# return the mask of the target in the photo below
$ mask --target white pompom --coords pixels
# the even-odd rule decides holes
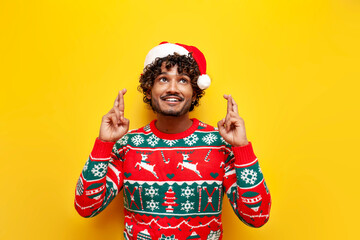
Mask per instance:
[[[201,75],[200,75],[197,81],[197,83],[199,87],[199,88],[203,90],[208,88],[210,86],[211,82],[210,77],[208,75],[204,74],[203,74]]]

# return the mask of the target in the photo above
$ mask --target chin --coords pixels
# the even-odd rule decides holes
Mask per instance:
[[[162,116],[167,116],[178,117],[184,115],[184,112],[183,115],[181,111],[161,111],[157,113],[164,115]]]
[[[168,109],[169,110],[159,109],[153,108],[154,112],[155,112],[164,116],[179,117],[184,115],[190,111],[188,111],[189,109],[174,110]]]
[[[170,107],[166,105],[165,106],[158,102],[154,101],[152,103],[152,109],[154,112],[163,116],[179,117],[184,115],[188,113],[190,109],[191,105],[191,103],[185,102],[184,105],[175,107],[176,106]]]

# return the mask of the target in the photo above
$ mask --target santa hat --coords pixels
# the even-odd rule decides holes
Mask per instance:
[[[206,73],[206,60],[203,54],[199,49],[194,46],[188,46],[183,44],[175,43],[176,44],[165,42],[161,42],[159,45],[150,50],[145,59],[144,68],[148,65],[154,62],[156,58],[162,58],[175,53],[175,52],[181,55],[188,55],[191,51],[193,59],[196,61],[200,71],[200,75],[197,81],[199,88],[204,90],[209,87],[211,82],[210,77]]]

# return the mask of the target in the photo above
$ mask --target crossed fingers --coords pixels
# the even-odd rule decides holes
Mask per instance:
[[[114,110],[116,116],[116,120],[115,123],[119,123],[118,124],[125,121],[124,116],[124,100],[123,96],[127,91],[127,89],[123,88],[125,89],[120,90],[117,97],[114,102],[113,110]],[[114,119],[112,120],[114,121]]]
[[[226,131],[230,131],[231,130],[231,126],[240,118],[238,114],[238,107],[235,101],[232,97],[231,95],[224,94],[224,98],[227,99],[227,112],[224,123],[225,125]]]
[[[238,107],[235,101],[232,97],[231,95],[224,94],[224,98],[227,99],[227,114],[233,111],[234,112],[238,114]]]

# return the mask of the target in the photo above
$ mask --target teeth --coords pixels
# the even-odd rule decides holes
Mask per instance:
[[[180,101],[177,99],[173,98],[169,98],[167,99],[166,100],[166,101],[175,102]]]

